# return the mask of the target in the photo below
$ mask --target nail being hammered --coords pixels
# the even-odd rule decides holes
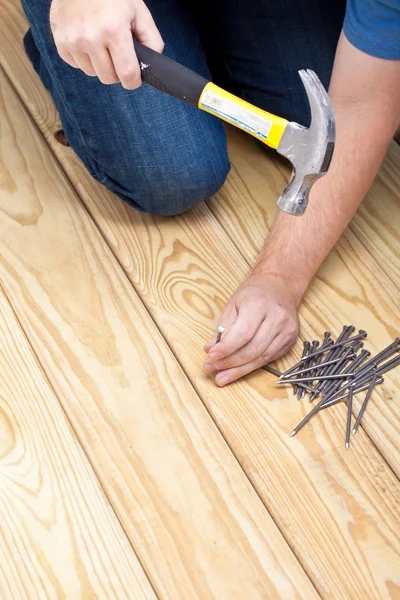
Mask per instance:
[[[226,330],[224,326],[218,326],[217,329],[217,334],[216,343],[219,343],[222,335],[225,331]]]

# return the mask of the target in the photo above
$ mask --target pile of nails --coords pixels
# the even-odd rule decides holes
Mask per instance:
[[[355,327],[351,326],[345,326],[335,342],[329,332],[325,332],[323,341],[304,342],[303,355],[299,362],[283,373],[267,365],[263,368],[279,377],[278,384],[292,384],[294,392],[300,400],[308,393],[310,402],[320,397],[318,402],[290,435],[293,436],[319,411],[342,401],[347,401],[347,418],[345,444],[348,449],[350,445],[350,438],[353,400],[353,396],[365,391],[365,397],[352,431],[354,436],[358,428],[375,386],[384,382],[383,374],[400,364],[400,356],[393,356],[400,352],[400,338],[396,338],[392,343],[376,355],[371,357],[371,352],[363,348],[363,341],[367,336],[367,331],[361,330],[354,336]]]

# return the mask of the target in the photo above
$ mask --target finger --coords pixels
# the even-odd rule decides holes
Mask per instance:
[[[218,371],[240,366],[252,362],[267,351],[270,345],[278,333],[279,328],[276,322],[270,319],[265,319],[261,324],[248,343],[243,346],[238,350],[230,355],[220,360],[214,360]],[[210,362],[212,358],[210,354]]]
[[[104,84],[111,84],[118,83],[119,79],[116,72],[109,52],[107,48],[101,48],[98,52],[94,53],[90,56],[93,67],[99,80]]]
[[[142,2],[136,10],[136,14],[135,19],[132,25],[132,32],[137,40],[141,43],[162,54],[164,47],[164,43],[160,33],[147,6]]]
[[[74,53],[73,58],[78,68],[82,70],[86,75],[91,76],[96,76],[95,68],[94,69],[90,58],[88,54],[84,53]]]
[[[221,325],[225,327],[226,331],[230,329],[237,317],[237,311],[234,302],[228,302],[225,306],[219,318],[217,328]],[[204,345],[204,349],[207,353],[216,344],[217,334],[218,333],[214,333],[213,337]],[[221,343],[222,339],[227,333],[223,333],[220,341],[218,345]]]
[[[218,372],[215,378],[215,381],[218,386],[223,386],[233,382],[256,370],[282,356],[292,348],[294,344],[293,340],[282,334],[278,334],[274,339],[265,354],[261,355],[257,359],[243,365],[222,371]]]
[[[139,64],[135,53],[131,31],[126,29],[109,41],[108,48],[116,73],[123,87],[131,90],[140,87],[141,83],[141,76]]]
[[[232,354],[240,349],[252,339],[265,317],[265,310],[257,309],[255,310],[253,305],[248,303],[243,305],[239,308],[236,320],[226,333],[223,340],[211,350],[209,356],[210,360],[219,360]]]
[[[79,68],[71,53],[68,51],[64,50],[60,47],[57,46],[57,51],[60,57],[68,64],[72,67],[77,68]]]

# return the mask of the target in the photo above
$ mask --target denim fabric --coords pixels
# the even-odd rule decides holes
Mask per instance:
[[[128,91],[119,84],[108,86],[68,65],[59,57],[52,41],[49,25],[50,0],[21,0],[31,26],[25,38],[25,48],[44,85],[49,89],[59,112],[67,139],[92,176],[138,210],[163,215],[179,214],[215,194],[224,183],[230,167],[227,153],[225,129],[220,120],[143,84],[138,90]],[[305,125],[309,124],[308,102],[297,71],[302,68],[314,69],[324,84],[328,86],[338,37],[343,23],[346,0],[207,0],[147,0],[147,4],[166,44],[164,53],[260,107]]]

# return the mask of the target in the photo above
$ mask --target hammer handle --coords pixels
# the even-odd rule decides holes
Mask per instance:
[[[210,81],[164,55],[156,52],[134,40],[134,46],[141,69],[142,80],[153,87],[176,98],[199,108],[247,132],[271,147],[277,149],[288,121],[265,111],[248,103],[224,90]]]
[[[197,107],[203,90],[210,80],[208,80],[168,57],[153,50],[134,40],[134,45],[136,53],[141,69],[142,80],[153,87],[178,99]]]

